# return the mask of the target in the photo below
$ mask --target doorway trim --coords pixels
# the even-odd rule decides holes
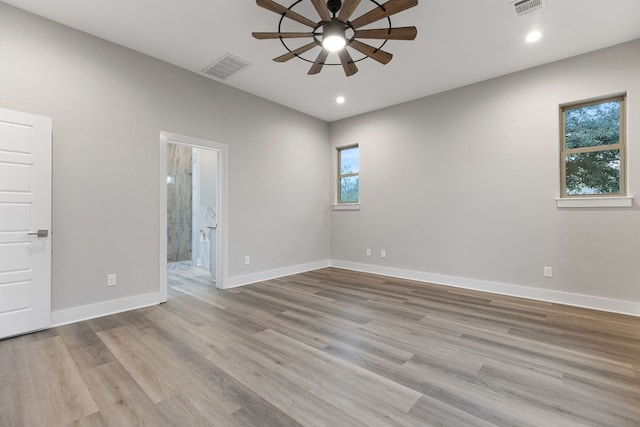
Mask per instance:
[[[160,135],[159,178],[159,231],[158,235],[159,261],[159,283],[160,303],[166,302],[168,297],[167,280],[167,156],[167,147],[169,143],[192,146],[200,148],[216,150],[219,152],[218,161],[218,180],[217,184],[218,196],[218,203],[216,215],[217,221],[216,256],[216,287],[223,290],[228,280],[228,219],[228,201],[229,149],[228,144],[162,131]]]

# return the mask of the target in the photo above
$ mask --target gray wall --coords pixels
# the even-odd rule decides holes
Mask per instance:
[[[52,117],[54,126],[53,149],[52,301],[53,311],[158,291],[159,167],[159,132],[164,131],[230,144],[229,222],[230,246],[229,275],[233,276],[328,259],[329,229],[327,202],[330,198],[327,171],[331,166],[326,123],[178,68],[0,3],[0,105],[5,108]],[[105,274],[118,273],[118,286],[107,289]],[[243,255],[252,255],[252,265],[244,266]]]
[[[628,156],[630,193],[640,192],[640,40],[440,94],[331,124],[331,145],[360,144],[361,162],[360,186],[362,210],[331,212],[331,253],[332,259],[611,298],[640,302],[639,276],[640,213],[636,198],[633,208],[579,209],[559,209],[554,205],[559,193],[559,104],[622,92],[628,92]],[[543,279],[543,266],[553,266],[553,279]],[[365,257],[365,247],[374,249],[372,257]],[[388,258],[381,260],[379,249],[386,249]]]
[[[640,109],[636,99],[640,91],[640,41],[634,42],[349,119],[330,125],[286,108],[0,3],[0,106],[54,118],[53,179],[53,310],[58,310],[158,291],[159,131],[165,131],[227,143],[230,147],[229,244],[231,277],[332,258],[343,260],[640,302],[638,248],[640,237],[640,212],[636,201],[631,209],[556,209],[555,200],[559,192],[558,139],[558,104],[623,91],[628,92],[630,192],[640,189],[640,156],[638,148]],[[333,145],[361,144],[361,211],[329,213],[334,172],[327,140]],[[106,288],[105,274],[118,273],[118,287]],[[554,266],[554,278],[542,278],[543,265]],[[365,248],[374,248],[374,257],[365,257]],[[379,249],[387,249],[387,259],[379,258]],[[251,265],[243,265],[244,255],[251,255]]]

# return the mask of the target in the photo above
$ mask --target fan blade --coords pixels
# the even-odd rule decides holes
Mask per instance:
[[[284,15],[288,18],[315,29],[316,23],[307,18],[306,18],[275,2],[271,0],[256,0],[257,5],[280,15]]]
[[[311,0],[322,21],[326,21],[327,22],[331,21],[331,16],[328,9],[325,1],[323,0]]]
[[[393,55],[385,51],[376,48],[370,45],[360,42],[354,39],[349,46],[353,48],[377,61],[382,64],[386,64],[391,61]]]
[[[411,27],[385,28],[379,29],[359,30],[355,31],[355,38],[374,39],[406,40],[414,40],[417,35],[417,28],[413,26]]]
[[[301,32],[253,32],[252,36],[257,39],[267,39],[290,38],[298,38],[313,37],[313,33],[309,32],[305,33]]]
[[[314,40],[314,42],[310,43],[292,51],[280,56],[273,59],[274,61],[279,62],[285,62],[317,46],[317,44]]]
[[[417,5],[419,0],[389,0],[389,1],[359,17],[355,20],[351,22],[352,27],[355,29],[362,27],[371,23],[408,9]]]
[[[308,74],[311,75],[318,74],[322,69],[329,53],[330,52],[326,49],[322,49],[311,68],[309,69]]]
[[[337,52],[338,54],[344,70],[347,77],[353,75],[359,71],[356,65],[353,61],[351,57],[346,48],[344,48]]]
[[[361,0],[345,0],[340,10],[339,14],[338,19],[344,22],[347,22],[359,4]]]

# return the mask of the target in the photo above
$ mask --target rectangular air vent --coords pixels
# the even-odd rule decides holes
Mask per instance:
[[[224,80],[235,74],[250,65],[248,62],[228,53],[203,70],[202,73],[206,75],[220,80]]]
[[[528,13],[530,13],[540,9],[544,7],[544,0],[517,0],[510,3],[512,7],[513,12],[516,17],[520,17]]]

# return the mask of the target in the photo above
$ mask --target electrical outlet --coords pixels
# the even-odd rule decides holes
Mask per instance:
[[[551,278],[553,275],[552,267],[550,266],[545,266],[543,269],[543,271],[544,277]]]
[[[368,248],[366,250],[366,256],[371,256],[371,250],[372,249]]]
[[[382,249],[380,254],[381,258],[386,258],[386,250]]]
[[[245,265],[249,265],[251,261],[250,258],[250,256],[245,256],[244,263]]]
[[[117,275],[115,274],[107,274],[107,286],[109,287],[116,286],[117,282]]]

